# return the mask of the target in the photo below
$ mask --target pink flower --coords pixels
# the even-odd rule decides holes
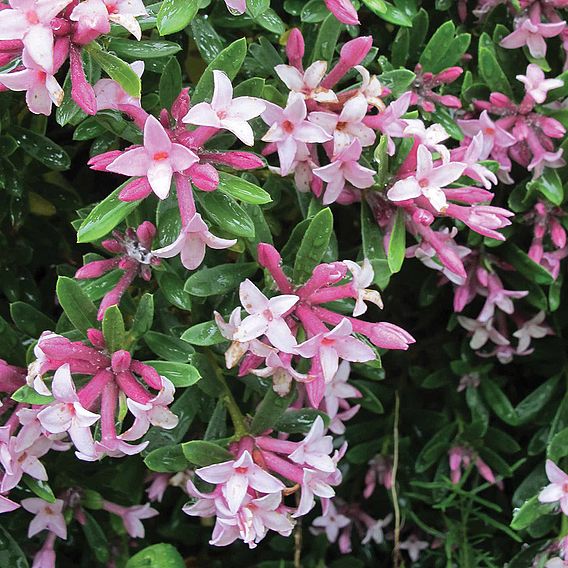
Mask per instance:
[[[383,529],[392,521],[393,515],[389,514],[383,519],[379,519],[369,526],[368,527],[366,534],[362,541],[362,544],[366,544],[372,541],[377,544],[381,544],[385,541],[384,531]]]
[[[17,503],[13,501],[2,495],[0,495],[0,514],[8,512],[12,512],[20,507],[20,504]]]
[[[130,507],[124,507],[107,501],[103,501],[103,509],[116,515],[121,517],[126,531],[133,538],[144,538],[145,532],[144,526],[142,520],[157,516],[159,512],[151,507],[149,503]]]
[[[270,351],[265,361],[266,367],[262,369],[255,369],[250,371],[257,376],[264,377],[272,377],[272,386],[274,391],[281,396],[286,396],[290,391],[292,380],[296,380],[300,382],[305,382],[309,379],[307,375],[298,372],[291,366],[291,355],[283,354],[279,354],[274,351]]]
[[[321,362],[324,379],[326,383],[330,382],[337,373],[339,365],[339,358],[353,362],[365,362],[375,359],[375,354],[371,348],[361,341],[351,336],[353,329],[351,322],[344,317],[339,324],[333,329],[325,333],[321,333],[302,343],[298,348],[298,353],[305,357],[313,357],[317,355]]]
[[[254,97],[238,97],[233,100],[233,89],[230,80],[224,72],[214,69],[214,91],[211,103],[201,102],[189,109],[188,113],[182,119],[185,123],[208,127],[225,129],[231,132],[244,143],[250,146],[254,145],[254,134],[248,122],[265,111],[266,105],[263,101]]]
[[[53,51],[54,37],[50,24],[52,19],[69,4],[72,0],[11,0],[11,9],[0,10],[0,40],[22,40],[26,51],[29,56],[40,68],[49,73],[54,73],[54,55]]]
[[[81,454],[88,456],[94,456],[94,444],[90,428],[93,424],[99,420],[100,415],[89,411],[83,407],[77,395],[68,363],[58,368],[54,375],[52,386],[52,393],[56,401],[39,412],[38,419],[43,427],[49,432],[55,434],[68,432],[75,446]]]
[[[319,471],[330,473],[334,472],[337,467],[329,455],[333,450],[333,440],[331,436],[324,436],[325,427],[321,416],[317,416],[308,433],[304,439],[289,456],[289,459],[298,464],[304,464]]]
[[[461,176],[466,167],[464,163],[452,162],[434,167],[431,152],[422,144],[418,147],[417,156],[417,167],[415,175],[397,181],[386,195],[391,201],[398,202],[416,198],[423,195],[437,211],[444,211],[447,206],[447,200],[442,188],[455,181]]]
[[[349,25],[357,25],[360,23],[357,12],[350,0],[325,0],[326,7],[329,9],[340,22]]]
[[[359,390],[348,383],[350,372],[350,366],[348,361],[342,361],[339,366],[338,369],[331,382],[327,383],[324,399],[325,397],[326,413],[333,419],[337,415],[341,402],[348,398],[359,398],[362,396]]]
[[[246,0],[225,0],[225,3],[229,11],[235,15],[239,15],[243,14],[246,10]]]
[[[458,321],[463,328],[473,333],[469,344],[472,349],[477,350],[484,346],[487,342],[489,340],[498,345],[508,345],[509,341],[493,327],[493,322],[492,318],[486,321],[478,321],[461,315],[457,317]]]
[[[64,541],[67,537],[67,526],[62,512],[64,507],[64,501],[60,499],[56,499],[53,504],[38,498],[29,498],[21,501],[22,507],[36,516],[30,523],[28,531],[28,538],[31,538],[43,530],[48,530],[54,533]]]
[[[344,528],[350,524],[351,520],[344,515],[338,512],[333,502],[330,502],[328,508],[327,513],[314,519],[311,525],[318,528],[324,528],[328,541],[334,543],[338,537],[340,529]]]
[[[301,495],[300,502],[296,511],[292,516],[295,518],[305,515],[315,506],[315,496],[325,499],[329,499],[335,496],[335,491],[330,483],[329,476],[320,472],[309,469],[304,469],[303,481],[301,485]]]
[[[281,64],[273,68],[280,78],[290,90],[301,95],[306,99],[310,99],[322,103],[338,101],[337,97],[331,89],[326,89],[320,85],[326,73],[327,67],[327,62],[323,61],[315,61],[303,72],[294,66]]]
[[[412,534],[404,541],[400,543],[400,549],[406,550],[412,562],[416,562],[419,558],[422,550],[429,548],[429,542],[419,540],[416,535]]]
[[[327,141],[331,138],[322,128],[306,120],[307,112],[306,104],[302,95],[292,92],[289,97],[287,105],[284,109],[274,104],[267,102],[265,111],[261,114],[263,121],[271,127],[261,140],[276,144],[280,162],[281,175],[285,176],[290,173],[292,164],[295,158],[299,143],[319,143]]]
[[[356,301],[353,316],[357,317],[363,314],[367,311],[367,306],[365,302],[370,302],[382,309],[383,305],[379,292],[368,288],[373,283],[374,277],[374,271],[369,260],[365,258],[362,266],[352,261],[348,260],[343,261],[348,268],[352,275],[352,286],[356,294]]]
[[[531,55],[536,58],[543,58],[546,54],[546,44],[545,39],[559,35],[564,29],[566,25],[564,21],[544,24],[540,22],[540,16],[527,18],[516,24],[516,29],[510,34],[501,40],[500,46],[509,49],[514,49],[527,45]]]
[[[97,111],[107,109],[118,110],[125,105],[129,105],[141,107],[140,99],[127,94],[119,83],[111,79],[100,79],[93,87],[96,99]],[[140,78],[143,74],[145,65],[143,61],[135,61],[129,65]]]
[[[161,199],[165,199],[169,193],[172,176],[174,172],[180,172],[187,169],[198,161],[198,157],[186,147],[176,143],[172,143],[165,129],[155,117],[149,116],[146,121],[144,129],[144,146],[127,150],[111,162],[106,168],[109,171],[129,176],[146,177],[155,194]]]
[[[22,59],[25,69],[8,73],[0,73],[0,83],[12,91],[26,91],[26,102],[30,111],[35,114],[42,114],[47,116],[51,115],[52,105],[60,106],[63,100],[64,94],[63,90],[53,75],[47,72],[40,66],[29,56],[27,51],[23,51],[23,59]],[[0,11],[0,18],[2,13],[7,10]]]
[[[523,352],[528,349],[533,338],[538,339],[546,336],[552,334],[552,331],[550,327],[546,325],[541,325],[545,319],[545,311],[540,311],[537,315],[527,321],[516,331],[512,335],[518,339],[518,345],[517,350]]]
[[[274,346],[285,352],[293,352],[296,346],[296,340],[285,321],[284,317],[300,299],[295,295],[281,295],[268,299],[248,278],[240,286],[239,292],[241,303],[249,315],[242,321],[232,339],[239,341],[248,341],[265,335]]]
[[[174,242],[162,248],[152,251],[153,255],[159,258],[172,258],[180,253],[182,265],[189,270],[195,270],[203,261],[207,247],[215,249],[224,249],[236,245],[236,239],[224,239],[217,237],[210,232],[206,224],[199,213],[195,213],[189,221],[182,229],[180,234]]]
[[[339,115],[333,113],[323,112],[314,112],[310,114],[310,121],[318,125],[328,134],[333,136],[334,142],[334,153],[336,154],[347,148],[355,139],[359,140],[360,144],[364,147],[372,145],[374,143],[376,136],[372,128],[364,124],[363,120],[367,114],[368,108],[367,98],[361,93],[358,94],[348,99]]]
[[[458,124],[465,134],[472,138],[480,132],[483,134],[483,149],[480,154],[479,159],[483,160],[487,159],[494,147],[505,148],[512,146],[516,143],[515,137],[500,126],[491,120],[485,109],[480,115],[479,119],[463,120],[457,120]]]
[[[48,481],[47,471],[39,459],[48,452],[51,447],[53,442],[45,437],[38,438],[33,444],[20,451],[16,449],[17,441],[17,437],[10,437],[4,429],[9,427],[1,427],[0,444],[0,463],[5,471],[0,486],[0,492],[4,493],[12,489],[19,484],[24,473],[40,481]]]
[[[549,459],[548,459],[545,466],[547,476],[550,482],[551,483],[541,490],[538,496],[538,500],[542,503],[553,503],[558,502],[562,511],[565,515],[568,515],[568,475]]]
[[[524,84],[527,94],[531,96],[536,103],[542,104],[546,99],[548,91],[562,87],[564,84],[563,80],[559,79],[546,79],[543,71],[537,64],[529,64],[526,71],[526,75],[517,75],[516,78]]]
[[[335,202],[343,190],[347,181],[359,189],[370,187],[373,185],[375,171],[358,164],[362,150],[360,139],[355,138],[349,145],[343,148],[330,164],[313,170],[314,175],[326,182],[327,186],[322,200],[324,205]]]
[[[227,502],[230,511],[233,515],[239,510],[247,493],[249,486],[253,489],[265,493],[280,493],[285,487],[283,483],[254,463],[249,452],[245,450],[238,460],[234,460],[200,468],[195,472],[205,481],[216,484],[222,484],[222,492]]]

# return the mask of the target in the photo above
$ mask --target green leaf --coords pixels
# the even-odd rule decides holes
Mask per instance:
[[[11,397],[14,401],[30,404],[41,405],[50,404],[55,399],[51,396],[45,396],[38,393],[32,388],[26,385],[24,385],[14,392]]]
[[[273,201],[268,193],[260,187],[241,178],[224,172],[219,172],[219,183],[218,190],[234,198],[247,203],[256,204],[265,204]]]
[[[24,302],[19,301],[10,304],[10,314],[16,326],[23,332],[33,338],[39,337],[43,331],[50,330],[55,328],[55,322],[43,313],[32,306]]]
[[[282,20],[274,10],[268,9],[256,18],[254,19],[255,23],[259,25],[265,29],[275,34],[283,34],[286,30],[286,26]]]
[[[206,297],[214,295],[224,294],[238,287],[243,280],[252,276],[258,269],[257,263],[240,263],[238,264],[228,264],[202,269],[196,272],[187,279],[184,290],[192,295],[200,297]]]
[[[235,459],[233,455],[227,450],[223,448],[219,445],[212,442],[196,440],[188,442],[182,444],[183,453],[188,461],[195,465],[202,467]]]
[[[50,503],[54,503],[56,499],[52,489],[46,481],[42,481],[34,478],[26,474],[23,478],[25,485],[36,495],[42,499]]]
[[[415,79],[416,75],[412,71],[405,69],[397,69],[380,74],[380,83],[387,87],[393,92],[394,96],[397,96],[405,92]],[[387,141],[385,136],[381,136],[381,143],[384,138],[383,144],[386,146]]]
[[[0,526],[0,566],[3,566],[11,568],[29,568],[29,565],[25,556],[18,544],[7,531],[7,530]]]
[[[125,568],[185,568],[185,564],[183,558],[173,545],[163,543],[159,543],[148,547],[137,553],[127,561]]]
[[[168,361],[187,363],[190,357],[195,351],[188,343],[176,337],[153,331],[148,331],[144,337],[144,341],[153,352],[160,357]]]
[[[514,510],[512,521],[510,525],[513,530],[521,530],[525,529],[540,517],[550,512],[553,506],[550,504],[545,505],[540,503],[538,500],[538,494],[528,500],[518,509]]]
[[[368,205],[362,203],[361,208],[361,235],[363,256],[370,261],[374,272],[374,278],[373,283],[383,289],[387,287],[391,274],[385,254],[383,242],[383,236],[381,231],[373,217]]]
[[[547,457],[556,463],[562,458],[568,455],[568,427],[560,431],[555,434],[548,445],[547,450]]]
[[[235,78],[243,63],[247,52],[247,47],[246,38],[242,37],[231,44],[220,53],[208,66],[201,77],[192,96],[192,105],[211,97],[213,92],[213,70],[220,70],[225,72],[231,81]]]
[[[85,335],[88,329],[97,327],[97,310],[94,304],[83,291],[78,283],[71,278],[60,276],[57,282],[56,289],[58,300],[66,315],[76,329]]]
[[[159,91],[160,103],[163,108],[170,109],[172,105],[182,90],[182,73],[180,65],[178,61],[175,57],[170,57],[160,78],[159,85]]]
[[[406,249],[406,230],[404,216],[405,214],[403,209],[399,208],[396,214],[396,218],[390,238],[388,252],[388,265],[391,272],[395,273],[399,272],[404,261]]]
[[[246,5],[247,3],[247,9],[252,18],[256,18],[264,12],[270,7],[270,0],[247,0]]]
[[[415,468],[417,473],[423,473],[437,461],[440,457],[440,456],[448,451],[450,441],[455,433],[456,425],[453,423],[447,425],[440,429],[429,439],[420,452],[416,459],[416,463]]]
[[[318,416],[322,418],[326,427],[329,425],[330,419],[325,413],[311,408],[306,408],[302,409],[286,410],[279,418],[274,425],[275,430],[279,432],[304,434],[308,433],[315,420]]]
[[[554,282],[554,279],[550,272],[535,262],[523,251],[516,245],[512,243],[508,243],[502,246],[498,249],[502,251],[504,259],[512,264],[519,272],[530,280],[534,280],[538,284],[550,284]]]
[[[139,301],[129,334],[135,340],[136,340],[142,337],[151,329],[154,313],[154,304],[153,295],[149,293],[145,293]]]
[[[193,326],[188,329],[181,335],[181,339],[193,345],[202,346],[209,346],[221,343],[227,340],[221,335],[221,334],[219,329],[214,321],[208,321]]]
[[[172,382],[176,388],[190,386],[198,382],[202,378],[198,371],[194,366],[184,363],[169,361],[144,361],[144,364],[148,365],[154,368],[159,374],[164,376]]]
[[[255,231],[253,222],[241,206],[232,197],[220,192],[216,191],[214,192],[198,192],[196,195],[199,202],[204,210],[206,215],[217,225],[233,235],[244,237],[254,237]]]
[[[118,38],[114,38],[109,42],[108,49],[115,52],[118,56],[127,58],[133,60],[145,60],[159,58],[164,58],[175,54],[181,51],[181,46],[174,42],[162,40],[133,40]]]
[[[77,243],[88,243],[100,239],[110,232],[120,223],[139,205],[140,201],[130,202],[123,202],[117,197],[121,191],[130,180],[120,186],[102,201],[96,205],[82,222],[77,234]]]
[[[114,80],[119,83],[126,92],[130,95],[137,98],[141,97],[141,83],[140,79],[133,69],[125,62],[112,54],[102,50],[100,46],[95,42],[90,42],[85,48],[92,57],[95,62]],[[112,45],[112,40],[108,48],[117,51]],[[116,39],[115,42],[129,41]]]
[[[123,349],[125,345],[125,327],[123,317],[118,306],[114,305],[107,308],[104,314],[102,325],[103,334],[107,348],[110,353]]]
[[[480,36],[478,54],[479,72],[489,88],[493,91],[503,93],[510,97],[512,96],[512,90],[508,80],[496,57],[494,44],[488,34],[484,33]]]
[[[360,401],[361,406],[372,412],[376,414],[380,414],[384,413],[384,408],[381,402],[375,393],[370,385],[362,381],[352,381],[356,388],[362,391],[363,397]]]
[[[450,20],[439,26],[422,51],[419,61],[425,71],[431,71],[432,69],[439,59],[443,58],[449,47],[454,37],[455,31],[455,24]]]
[[[312,61],[323,60],[327,61],[328,63],[332,60],[340,33],[343,27],[343,26],[333,14],[329,14],[325,19],[321,25],[317,36],[312,57]]]
[[[158,274],[158,281],[160,289],[168,301],[179,309],[190,311],[191,309],[191,297],[184,289],[184,282],[182,278],[175,273],[171,272]]]
[[[556,169],[545,168],[543,174],[536,179],[527,183],[527,189],[530,191],[535,188],[547,199],[556,206],[560,206],[564,199],[564,189],[559,175]]]
[[[328,248],[333,229],[333,216],[330,208],[325,208],[318,213],[312,218],[308,227],[303,237],[294,263],[293,278],[295,282],[301,283],[306,281],[311,275],[313,270],[321,261],[325,252]]]
[[[189,465],[188,461],[183,453],[182,446],[178,444],[158,448],[150,452],[144,459],[145,465],[151,470],[156,472],[167,473],[179,472],[185,470]]]
[[[302,22],[309,23],[317,23],[322,21],[329,15],[329,11],[326,6],[323,0],[309,0],[302,9],[300,16]]]
[[[283,397],[278,395],[270,385],[263,399],[257,408],[256,412],[251,424],[251,433],[258,435],[273,427],[275,423],[279,420],[296,396],[295,390],[291,389],[290,393]]]
[[[99,524],[90,513],[84,511],[85,523],[80,524],[84,533],[89,546],[93,552],[97,561],[100,563],[105,564],[108,562],[110,554],[110,545],[104,531]]]
[[[401,26],[410,27],[412,26],[412,21],[409,16],[397,7],[390,3],[382,0],[362,0],[365,5],[374,13],[384,20],[390,23]]]
[[[69,169],[71,164],[71,159],[65,150],[48,138],[31,130],[28,130],[18,126],[10,126],[10,132],[18,144],[21,149],[36,160],[52,170],[61,171]]]
[[[172,34],[185,29],[196,15],[199,9],[201,2],[200,0],[164,0],[161,4],[157,17],[157,28],[161,36]]]

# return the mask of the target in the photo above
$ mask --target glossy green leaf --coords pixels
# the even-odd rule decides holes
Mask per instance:
[[[224,342],[226,339],[222,336],[218,327],[214,321],[208,321],[193,326],[188,329],[181,335],[181,339],[193,345],[202,346],[209,346]]]
[[[202,206],[206,215],[217,225],[235,236],[250,237],[254,237],[255,232],[254,225],[252,221],[244,209],[231,197],[221,192],[216,191],[214,192],[199,192],[197,195],[198,200]]]
[[[182,557],[175,547],[169,544],[159,543],[148,547],[133,555],[127,562],[125,568],[185,568],[185,564]]]
[[[109,42],[108,49],[115,52],[118,56],[127,58],[133,60],[149,60],[174,55],[180,51],[181,47],[176,43],[170,41],[160,40],[134,40],[118,38],[114,38]]]
[[[527,278],[539,284],[549,284],[553,283],[554,279],[550,273],[544,268],[532,260],[526,253],[513,243],[508,243],[499,248],[503,254],[504,259],[511,263],[519,272]]]
[[[93,303],[86,295],[81,288],[77,281],[67,277],[59,277],[56,288],[58,300],[66,315],[73,324],[75,328],[85,335],[88,329],[97,327],[97,309]]]
[[[390,270],[393,274],[399,272],[404,261],[406,249],[406,239],[405,214],[403,208],[398,208],[395,221],[389,242],[388,255],[387,259]]]
[[[170,57],[160,78],[159,85],[159,91],[160,103],[163,108],[170,109],[172,105],[182,90],[182,73],[180,65],[178,61],[175,57]]]
[[[187,27],[196,15],[199,9],[201,2],[200,0],[164,0],[161,4],[157,17],[157,25],[159,33],[163,36],[175,33],[182,30]]]
[[[273,200],[266,191],[256,185],[241,178],[224,172],[219,172],[219,183],[218,190],[234,198],[247,203],[256,204],[266,204]]]
[[[23,332],[31,337],[36,338],[40,336],[43,331],[50,330],[55,328],[55,322],[33,306],[24,302],[19,301],[10,304],[10,314],[16,326]]]
[[[18,126],[13,126],[9,129],[11,134],[18,144],[21,149],[36,160],[52,170],[61,171],[68,170],[71,164],[71,160],[66,151],[50,139],[42,135]]]
[[[38,393],[32,388],[26,385],[24,385],[14,392],[11,397],[15,401],[23,403],[39,405],[43,405],[48,404],[55,399],[51,396],[45,396]]]
[[[561,205],[564,199],[564,190],[562,182],[556,169],[549,168],[545,168],[543,174],[537,178],[527,183],[527,188],[529,191],[534,188],[553,204],[557,206]]]
[[[85,47],[95,62],[114,80],[119,83],[128,94],[134,97],[141,97],[141,83],[140,79],[133,69],[127,63],[116,56],[106,51],[102,50],[96,42],[91,42]],[[118,53],[118,50],[114,47],[113,42],[122,42],[130,40],[123,40],[117,39],[110,42],[109,49]]]
[[[308,433],[315,420],[318,416],[322,418],[326,427],[329,425],[330,419],[325,413],[311,408],[305,408],[303,409],[298,409],[286,410],[275,423],[274,427],[276,431],[280,432],[304,434]]]
[[[294,264],[293,278],[296,283],[304,283],[311,275],[313,270],[321,261],[329,245],[333,229],[333,216],[330,208],[325,208],[318,213],[312,218],[306,231],[302,239]]]
[[[125,345],[125,327],[123,317],[118,306],[114,305],[107,308],[105,311],[102,323],[102,329],[106,345],[110,353],[123,349]]]
[[[95,241],[105,236],[113,230],[128,215],[138,206],[139,202],[123,202],[118,197],[120,192],[128,182],[125,182],[102,201],[97,204],[83,221],[77,233],[77,243],[85,243]]]
[[[4,566],[7,568],[29,568],[28,562],[24,554],[19,546],[12,536],[8,533],[6,529],[0,526],[0,566]]]
[[[189,463],[184,454],[180,444],[158,448],[152,451],[144,458],[144,463],[151,471],[165,473],[173,473],[183,471],[188,468]]]
[[[159,374],[164,376],[171,381],[176,388],[188,387],[198,382],[202,378],[198,371],[194,366],[184,363],[169,361],[144,361],[145,364],[155,369]]]
[[[294,389],[291,389],[290,393],[283,397],[276,393],[270,385],[261,403],[258,406],[251,424],[251,433],[258,435],[273,427],[293,401],[296,395]]]
[[[93,552],[96,559],[99,563],[104,563],[108,562],[110,554],[110,545],[103,529],[90,513],[86,512],[83,512],[85,520],[81,525],[88,544],[90,548]]]
[[[153,331],[148,331],[144,336],[144,341],[153,352],[160,357],[168,361],[187,363],[194,350],[188,343],[176,337]]]
[[[53,491],[50,486],[46,481],[42,481],[34,478],[29,475],[25,474],[23,478],[24,484],[36,495],[45,501],[50,503],[54,503],[56,499]]]
[[[201,467],[227,461],[234,460],[234,456],[230,452],[219,445],[212,442],[196,440],[188,442],[182,444],[183,453],[188,461],[197,466]]]
[[[190,276],[185,283],[185,291],[195,296],[204,297],[215,295],[224,294],[237,288],[242,281],[254,275],[258,268],[257,263],[240,263],[238,264],[227,264],[199,270]]]

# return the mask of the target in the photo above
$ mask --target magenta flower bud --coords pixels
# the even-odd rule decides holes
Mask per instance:
[[[106,250],[114,254],[119,254],[117,253],[123,252],[124,248],[116,239],[109,239],[102,241],[101,244]]]
[[[144,221],[136,230],[136,236],[143,246],[147,248],[151,248],[152,242],[155,237],[156,233],[156,228],[153,223],[148,221]]]
[[[403,329],[393,324],[386,322],[381,322],[372,325],[369,339],[378,347],[386,349],[390,349],[407,350],[410,344],[415,343],[415,339],[407,332]]]
[[[566,232],[560,224],[557,219],[551,219],[551,238],[554,244],[558,248],[564,248],[566,244]]]
[[[20,40],[0,40],[0,51],[19,51],[23,50],[23,42]],[[8,5],[1,5],[4,6],[8,9]]]
[[[434,81],[439,84],[442,83],[450,83],[456,80],[463,72],[463,68],[456,66],[446,69],[439,73],[434,77]]]
[[[325,0],[326,6],[340,22],[349,25],[357,25],[360,23],[357,12],[350,0]]]
[[[305,50],[304,40],[301,31],[297,28],[293,28],[289,34],[286,46],[286,54],[291,65],[299,69],[302,69],[302,61]]]
[[[136,179],[124,186],[119,195],[119,199],[122,201],[127,202],[137,201],[143,199],[152,193],[152,189],[146,177],[143,177]]]
[[[75,278],[80,279],[88,279],[97,278],[116,267],[117,265],[117,259],[109,259],[107,260],[94,261],[85,265],[78,270],[75,274]]]
[[[56,17],[51,20],[50,25],[51,29],[55,37],[61,37],[68,36],[72,30],[71,26],[71,22],[67,19]]]
[[[106,345],[102,331],[97,329],[91,328],[87,332],[87,336],[89,340],[93,346],[99,349],[105,349]]]
[[[344,278],[347,273],[347,266],[341,262],[332,262],[334,263],[321,264],[315,267],[309,280],[296,292],[303,300],[308,298],[318,290],[325,286],[330,286],[338,282]],[[345,297],[345,293],[337,292],[343,297]]]
[[[544,217],[547,214],[546,207],[543,202],[538,202],[534,207],[535,211],[536,209],[537,214]]]
[[[197,163],[192,166],[188,171],[189,176],[193,184],[199,189],[206,192],[210,192],[216,190],[219,184],[219,175],[216,169],[212,165],[207,163],[203,164]]]
[[[452,95],[442,95],[437,97],[437,101],[445,106],[449,108],[461,108],[462,104],[459,98]]]
[[[478,457],[476,461],[476,466],[478,470],[480,475],[487,481],[493,485],[496,481],[494,474],[488,465],[479,457]]]
[[[431,213],[426,210],[418,208],[412,213],[412,219],[415,223],[427,226],[431,225],[434,221],[434,217]]]
[[[544,253],[544,249],[541,241],[537,241],[532,243],[529,249],[528,254],[529,258],[538,264],[541,262]]]
[[[545,135],[554,138],[559,138],[563,137],[566,131],[565,127],[557,120],[551,117],[539,116],[539,125],[542,129]]]
[[[189,88],[184,88],[180,93],[173,103],[171,109],[171,115],[177,122],[181,121],[184,116],[188,113],[190,105]]]
[[[112,368],[113,372],[118,373],[126,371],[129,369],[132,361],[132,358],[129,352],[124,350],[119,350],[112,354],[111,361]]]
[[[250,152],[238,151],[228,151],[230,152],[208,153],[206,152],[200,153],[200,160],[228,166],[238,170],[249,170],[263,167],[265,164],[264,160],[259,156]]]
[[[546,232],[546,226],[542,223],[538,223],[538,224],[534,226],[534,237],[537,239],[543,239]]]
[[[497,92],[493,92],[490,96],[490,103],[500,108],[506,108],[511,106],[512,104],[511,100],[505,95],[501,93]]]
[[[106,171],[107,166],[123,153],[118,150],[114,150],[97,155],[93,157],[87,162],[91,169],[98,171]]]
[[[159,121],[162,125],[166,129],[170,127],[170,120],[168,111],[166,109],[162,109],[159,114]]]
[[[139,361],[133,360],[131,366],[131,370],[141,376],[148,385],[153,388],[157,390],[161,390],[162,386],[162,380],[158,372],[154,368]]]
[[[11,394],[25,384],[25,379],[26,373],[25,369],[10,365],[4,360],[0,358],[0,391],[6,393]]]
[[[362,36],[345,43],[340,52],[340,61],[344,64],[350,67],[360,64],[369,52],[372,46],[372,36]]]
[[[97,111],[97,107],[95,93],[93,88],[87,81],[85,74],[80,50],[76,46],[71,46],[70,53],[70,66],[72,89],[71,94],[72,98],[81,109],[86,113],[90,115],[95,115]]]
[[[458,447],[454,447],[450,449],[449,456],[449,465],[452,472],[459,469],[462,461],[463,453],[462,448]]]

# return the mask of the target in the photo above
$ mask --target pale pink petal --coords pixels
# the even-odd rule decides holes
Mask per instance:
[[[551,484],[546,487],[542,489],[538,496],[539,501],[545,503],[550,503],[559,501],[564,494],[562,486],[555,484]]]
[[[325,142],[331,139],[331,136],[326,133],[321,127],[308,121],[304,121],[303,123],[297,125],[294,131],[294,137],[301,142],[310,143],[320,143]]]
[[[117,173],[128,176],[146,176],[149,167],[151,162],[144,147],[138,147],[124,152],[109,164],[106,169],[111,172]]]
[[[373,360],[376,358],[373,350],[367,345],[353,337],[348,337],[340,341],[335,342],[334,348],[339,356],[340,357],[348,361],[355,362],[364,362]]]
[[[337,371],[339,364],[339,357],[334,344],[334,346],[330,346],[322,345],[320,348],[320,357],[324,378],[326,382],[330,382],[333,378]]]
[[[283,351],[289,353],[293,352],[296,346],[297,342],[290,329],[284,320],[279,318],[276,318],[269,322],[266,331],[266,335],[269,340],[274,346]]]
[[[173,172],[180,172],[189,168],[194,164],[198,162],[199,158],[190,150],[181,144],[173,143],[169,153],[169,159]]]
[[[290,90],[299,92],[303,89],[304,83],[304,79],[300,71],[293,66],[289,65],[280,64],[280,65],[275,66],[274,70],[280,78],[284,83]]]
[[[392,188],[387,193],[387,197],[392,201],[402,201],[415,198],[420,196],[422,192],[421,188],[416,178],[410,177],[396,182]]]
[[[215,70],[213,71],[214,85],[214,91],[211,103],[212,108],[216,111],[226,110],[230,105],[233,95],[233,90],[231,82],[227,75],[223,71]]]
[[[27,31],[29,26],[29,24],[24,14],[20,10],[5,9],[0,11],[0,40],[11,40],[22,39]]]
[[[219,128],[221,123],[217,114],[212,108],[210,103],[205,102],[201,102],[189,109],[188,113],[184,116],[182,120],[184,123]]]
[[[169,153],[172,145],[170,140],[164,128],[154,116],[150,115],[145,122],[144,131],[144,146],[147,150],[149,155],[152,156],[155,154],[165,152]]]
[[[319,60],[311,64],[305,71],[304,75],[303,80],[306,86],[311,89],[314,89],[319,86],[319,85],[326,73],[327,67],[327,62]]]
[[[287,312],[299,301],[299,297],[295,295],[280,295],[270,299],[268,302],[268,306],[271,312],[275,316],[281,316]]]
[[[33,25],[27,32],[23,40],[24,46],[29,56],[41,67],[47,72],[53,72],[53,44],[54,42],[52,29],[47,26],[41,25]]]
[[[568,483],[568,474],[558,467],[553,461],[548,459],[546,461],[545,468],[547,476],[551,483],[562,485],[563,484]]]
[[[244,120],[236,118],[226,118],[221,121],[221,127],[233,133],[240,141],[249,146],[254,146],[254,134],[250,125]]]
[[[239,326],[233,337],[234,340],[242,342],[249,341],[258,337],[266,332],[268,327],[268,323],[265,317],[260,313],[256,313],[245,318]]]
[[[248,480],[251,487],[264,493],[276,493],[282,491],[286,486],[279,480],[257,466],[253,466],[248,473]]]
[[[227,501],[231,513],[236,513],[242,503],[247,491],[249,482],[246,474],[233,473],[222,489],[223,494]]]
[[[233,474],[233,468],[234,460],[224,462],[203,467],[196,470],[197,475],[207,482],[217,484],[225,483]]]
[[[201,238],[192,236],[189,236],[185,241],[181,250],[181,261],[184,267],[189,270],[194,270],[201,265],[205,256],[206,250],[205,244]]]
[[[444,187],[458,179],[462,174],[466,166],[466,164],[454,162],[455,163],[450,163],[436,167],[434,167],[428,175],[429,184],[440,188]]]
[[[269,307],[269,301],[263,293],[248,279],[247,279],[240,284],[239,293],[240,301],[244,308],[249,314],[263,311]]]
[[[159,199],[165,199],[169,194],[173,172],[169,161],[153,161],[153,162],[148,169],[147,174],[148,181],[152,189]]]

